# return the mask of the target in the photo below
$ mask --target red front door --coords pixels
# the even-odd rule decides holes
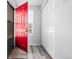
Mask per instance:
[[[15,27],[16,31],[15,29],[16,33],[16,46],[21,49],[25,51],[27,51],[28,43],[28,2],[26,2],[26,3],[22,5],[16,9],[16,18],[15,23],[16,23]]]

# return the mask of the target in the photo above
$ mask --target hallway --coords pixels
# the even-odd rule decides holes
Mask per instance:
[[[72,6],[71,8],[72,4],[72,0],[8,0],[7,5],[7,30],[8,28],[7,33],[8,33],[7,40],[7,44],[8,42],[7,47],[7,52],[9,56],[8,55],[8,59],[72,59],[72,30]],[[10,50],[11,52],[9,55]],[[26,53],[27,52],[29,53]]]
[[[28,54],[22,50],[16,47],[9,56],[8,59],[39,59],[37,58],[42,59],[52,59],[42,46],[31,46],[27,49],[29,50]]]

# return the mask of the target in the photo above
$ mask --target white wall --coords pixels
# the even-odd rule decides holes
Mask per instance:
[[[55,54],[56,59],[72,59],[72,55],[71,57],[72,53],[72,9],[71,0],[67,0],[58,2],[57,1],[59,0],[55,1],[58,3],[56,3],[55,10],[55,24],[56,22],[55,27],[55,50],[56,54],[55,52],[56,56]]]
[[[45,6],[45,7],[41,9],[42,17],[42,44],[49,54],[55,59],[72,59],[71,52],[72,54],[72,43],[71,45],[72,39],[72,21],[71,17],[72,19],[71,15],[72,13],[71,8],[72,10],[71,5],[71,0],[49,0],[49,1]]]
[[[38,6],[33,6],[29,7],[30,8],[28,9],[33,11],[33,31],[32,35],[29,35],[28,44],[31,45],[41,45],[41,20],[40,7]]]

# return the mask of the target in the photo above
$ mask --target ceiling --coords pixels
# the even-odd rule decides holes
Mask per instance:
[[[30,7],[31,6],[41,6],[42,2],[46,0],[8,0],[9,3],[15,8],[19,7],[19,6],[28,1]]]

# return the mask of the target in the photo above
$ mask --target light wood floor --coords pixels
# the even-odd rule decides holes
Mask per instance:
[[[28,54],[24,51],[16,47],[9,56],[8,59],[52,59],[49,55],[45,50],[43,47],[39,46],[30,46],[29,48],[28,46],[28,51],[29,49]]]

